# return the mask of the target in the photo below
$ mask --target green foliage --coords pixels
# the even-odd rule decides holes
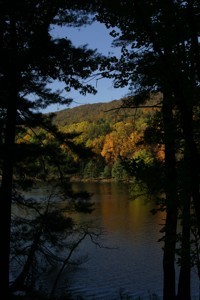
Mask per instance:
[[[122,161],[120,157],[118,157],[116,161],[114,163],[112,169],[112,176],[116,182],[117,181],[126,180],[128,176],[127,177],[127,173],[123,165]]]
[[[93,161],[91,160],[87,162],[84,168],[83,175],[84,178],[89,179],[99,178],[101,174],[102,169],[102,165],[97,162],[99,161]]]
[[[136,152],[135,151],[134,157],[135,161],[139,164],[143,164],[149,166],[153,165],[154,161],[154,157],[153,157],[152,153],[151,153],[145,149],[142,149],[140,150]]]
[[[110,166],[106,165],[104,168],[104,169],[101,175],[102,178],[108,179],[112,177],[112,168]]]

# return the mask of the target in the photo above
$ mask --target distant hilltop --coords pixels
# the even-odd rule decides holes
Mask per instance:
[[[84,104],[73,108],[68,108],[55,113],[55,115],[54,122],[60,126],[64,126],[69,124],[78,123],[84,121],[93,122],[91,121],[102,119],[111,119],[115,118],[117,114],[122,103],[122,100],[113,100],[113,101],[105,103]]]
[[[84,121],[88,122],[92,122],[102,120],[100,119],[107,120],[110,122],[114,122],[125,119],[128,117],[135,116],[136,108],[121,108],[123,100],[128,100],[132,98],[131,95],[130,97],[126,97],[119,100],[115,100],[108,102],[102,102],[91,104],[84,104],[73,108],[69,108],[56,112],[55,111],[54,123],[62,127],[71,124],[79,123]],[[151,99],[147,101],[146,105],[150,107],[160,101],[160,94],[151,97]],[[140,115],[141,109],[137,111],[137,115]]]

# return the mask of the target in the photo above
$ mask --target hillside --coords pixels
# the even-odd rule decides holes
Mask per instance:
[[[121,121],[127,121],[136,117],[136,110],[137,112],[137,119],[142,115],[148,113],[140,108],[140,109],[121,108],[123,100],[129,100],[129,97],[118,100],[114,100],[110,102],[101,102],[93,104],[88,104],[82,105],[72,108],[65,109],[55,113],[54,123],[61,127],[73,124],[80,123],[84,121],[89,122],[96,122],[102,120],[106,121],[110,123],[115,123]],[[145,103],[149,108],[152,104],[152,109],[147,109],[150,114],[154,111],[153,107],[155,104],[160,102],[161,95],[159,93],[158,95],[151,97],[152,98]]]
[[[83,121],[92,122],[102,119],[112,121],[116,120],[116,118],[120,116],[121,117],[125,115],[130,115],[130,111],[122,109],[119,110],[120,106],[121,106],[122,102],[121,100],[113,100],[113,101],[106,103],[101,103],[89,104],[81,105],[77,107],[66,109],[60,111],[55,113],[55,115],[54,122],[60,126],[63,126],[71,124],[83,122]]]
[[[160,110],[156,105],[159,99],[154,97],[145,104],[145,106],[138,108],[121,108],[123,99],[104,103],[89,104],[63,110],[55,113],[54,123],[58,125],[59,130],[64,133],[66,139],[64,143],[59,145],[62,155],[65,155],[66,163],[63,167],[67,173],[73,174],[73,178],[95,179],[97,178],[121,180],[129,180],[129,175],[124,166],[124,162],[130,162],[134,161],[143,166],[148,166],[153,165],[156,160],[163,160],[163,150],[162,145],[156,143],[155,137],[159,128],[155,128],[154,117]],[[19,136],[18,143],[29,143],[41,141],[45,145],[51,145],[55,143],[54,136],[42,129],[38,129],[37,136],[29,128],[23,136]],[[151,145],[145,142],[146,137],[151,140]]]

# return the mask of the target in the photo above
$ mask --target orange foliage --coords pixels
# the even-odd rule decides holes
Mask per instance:
[[[130,158],[134,156],[135,151],[142,147],[137,145],[137,144],[142,137],[142,134],[137,132],[138,131],[132,131],[132,124],[128,123],[129,124],[122,123],[124,122],[118,122],[111,133],[107,135],[106,136],[103,148],[101,152],[101,155],[105,158],[107,162],[114,162],[117,158],[119,156],[123,157]]]

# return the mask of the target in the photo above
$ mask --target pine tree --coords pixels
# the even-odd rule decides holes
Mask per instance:
[[[15,154],[16,150],[16,133],[22,125],[34,127],[38,126],[49,127],[45,119],[38,111],[53,103],[63,104],[67,104],[72,100],[67,97],[63,96],[61,91],[56,91],[52,89],[50,84],[56,81],[64,82],[64,89],[68,92],[72,89],[78,90],[85,95],[88,92],[95,93],[93,86],[83,84],[82,80],[87,78],[98,66],[98,55],[93,51],[85,49],[86,47],[78,48],[74,47],[68,38],[64,38],[58,39],[52,36],[51,31],[52,26],[77,26],[90,21],[88,15],[87,9],[84,10],[77,1],[48,1],[44,0],[38,1],[21,0],[13,3],[12,1],[0,1],[0,81],[1,91],[0,101],[2,133],[1,138],[2,142],[1,146],[2,178],[0,194],[1,203],[0,228],[1,243],[0,252],[0,275],[1,279],[0,290],[0,295],[10,300],[9,281],[10,226],[11,222],[11,211],[13,184],[13,169],[16,162]]]

